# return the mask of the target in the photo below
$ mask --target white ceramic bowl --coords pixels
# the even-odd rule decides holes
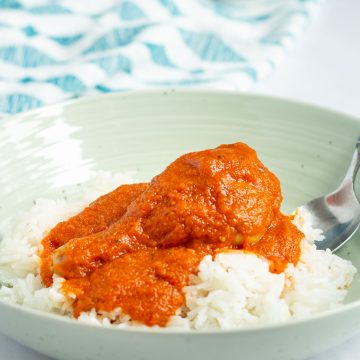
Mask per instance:
[[[40,197],[59,197],[65,186],[70,197],[76,197],[76,183],[87,178],[91,170],[101,169],[118,171],[137,169],[139,180],[148,180],[181,153],[237,141],[247,142],[257,150],[262,160],[281,178],[284,196],[284,211],[290,211],[311,198],[336,188],[350,160],[355,141],[360,132],[360,122],[350,117],[306,105],[270,98],[217,92],[163,92],[119,94],[83,99],[34,111],[0,121],[0,220],[5,220],[30,207],[33,200]],[[356,276],[345,305],[336,310],[320,314],[309,319],[279,325],[228,331],[177,332],[158,329],[112,329],[78,323],[72,320],[0,302],[0,329],[3,333],[40,352],[59,359],[89,359],[174,360],[250,359],[285,360],[304,358],[342,342],[360,329],[360,282]],[[360,240],[358,234],[341,250],[340,255],[353,261],[354,265],[360,268]]]

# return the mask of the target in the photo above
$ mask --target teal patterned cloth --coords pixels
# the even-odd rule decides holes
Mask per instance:
[[[301,31],[321,0],[57,0],[0,0],[0,114],[9,114],[83,95],[144,88],[185,86],[245,90],[275,67],[293,40]]]

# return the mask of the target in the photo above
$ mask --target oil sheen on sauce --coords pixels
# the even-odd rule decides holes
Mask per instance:
[[[196,273],[199,264],[205,255],[212,255],[230,249],[240,249],[257,254],[268,259],[271,271],[281,273],[288,263],[296,264],[300,255],[300,242],[304,235],[291,223],[291,218],[279,212],[282,198],[279,180],[258,159],[255,151],[242,142],[187,154],[178,158],[148,184],[124,185],[98,199],[79,214],[57,225],[42,242],[43,248],[41,256],[41,274],[44,285],[51,286],[53,273],[67,279],[63,284],[63,292],[76,295],[73,307],[75,317],[94,308],[98,311],[111,311],[119,307],[133,319],[149,326],[165,326],[169,320],[184,303],[183,287],[188,284],[190,275]]]

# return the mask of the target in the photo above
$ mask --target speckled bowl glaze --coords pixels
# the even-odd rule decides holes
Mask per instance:
[[[31,206],[33,200],[40,197],[59,198],[65,188],[68,197],[76,198],[76,184],[86,180],[93,170],[138,171],[138,180],[148,180],[179,155],[183,153],[238,141],[246,142],[257,150],[261,159],[280,177],[284,196],[283,209],[289,212],[314,197],[333,190],[340,181],[350,160],[355,142],[360,132],[360,121],[334,112],[298,103],[266,97],[217,92],[163,91],[156,92],[117,94],[82,99],[37,110],[0,121],[0,220],[4,221]],[[77,323],[71,320],[0,302],[0,331],[34,349],[58,359],[86,360],[95,359],[167,360],[258,359],[298,359],[307,357],[344,341],[360,329],[360,280],[356,277],[345,305],[336,310],[318,315],[306,320],[271,326],[229,331],[176,332],[159,329],[111,329]],[[338,254],[349,259],[360,269],[360,237],[358,233]]]

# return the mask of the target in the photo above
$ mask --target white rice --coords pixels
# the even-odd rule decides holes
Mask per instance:
[[[343,302],[356,271],[355,267],[349,262],[328,251],[317,250],[313,242],[322,239],[321,231],[311,227],[311,219],[303,210],[298,210],[294,222],[305,235],[301,245],[302,251],[300,260],[296,266],[289,264],[282,274],[274,274],[269,271],[269,265],[266,260],[255,255],[238,251],[234,251],[218,254],[214,260],[209,256],[205,256],[199,266],[199,273],[195,276],[191,276],[190,285],[184,288],[186,303],[169,322],[168,327],[181,329],[238,328],[260,324],[276,323],[304,317],[339,306]],[[120,184],[133,182],[129,174],[113,176],[103,172],[97,174],[92,180],[81,188],[82,199],[74,203],[63,200],[38,200],[30,210],[8,225],[0,245],[0,299],[33,308],[70,317],[72,312],[71,304],[72,300],[65,297],[60,290],[62,279],[55,276],[53,285],[48,289],[42,286],[38,270],[39,266],[38,250],[42,239],[53,226],[79,212],[90,202],[102,194],[110,191]],[[95,310],[81,314],[78,321],[116,327],[141,326],[118,308],[110,313],[97,314]]]

